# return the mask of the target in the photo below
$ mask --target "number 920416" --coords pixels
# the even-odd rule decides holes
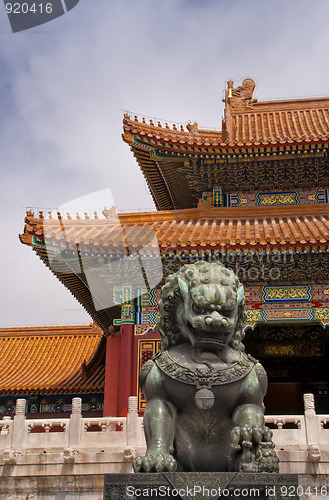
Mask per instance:
[[[18,2],[12,3],[8,2],[5,4],[6,12],[9,14],[28,14],[26,13],[42,14],[44,13],[51,14],[53,10],[52,2],[36,2],[30,5],[25,2]]]
[[[329,487],[323,486],[312,486],[306,487],[298,486],[294,486],[280,486],[280,494],[287,498],[291,497],[295,497],[297,494],[299,497],[306,496],[311,496],[315,495],[317,498],[320,497],[328,498],[329,491]]]

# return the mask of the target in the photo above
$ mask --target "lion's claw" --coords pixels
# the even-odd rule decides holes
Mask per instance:
[[[134,472],[175,472],[177,468],[177,463],[175,459],[172,455],[168,454],[159,454],[157,455],[147,455],[144,457],[139,456],[134,459],[133,466]]]
[[[139,456],[136,456],[133,462],[133,468],[134,472],[140,472],[142,468],[143,457]]]
[[[239,468],[241,471],[245,471],[249,470],[255,457],[257,458],[259,449],[261,443],[271,443],[273,433],[268,427],[256,425],[254,426],[246,425],[244,426],[237,426],[232,429],[231,434],[231,450],[229,458],[230,469],[236,470],[234,464],[238,454],[240,455],[239,460]]]

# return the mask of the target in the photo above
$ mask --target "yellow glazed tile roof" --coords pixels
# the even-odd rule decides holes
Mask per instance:
[[[59,247],[80,245],[92,247],[96,251],[111,249],[155,247],[163,248],[170,247],[224,246],[245,247],[256,245],[271,246],[329,243],[329,204],[307,205],[296,205],[268,207],[212,208],[201,202],[197,208],[183,210],[142,213],[118,214],[117,218],[109,219],[64,220],[35,218],[31,212],[27,215],[24,235],[20,236],[22,242],[31,245],[33,235],[46,240]]]
[[[85,368],[91,360],[100,344],[102,337],[100,330],[94,326],[73,326],[68,327],[0,328],[0,393],[23,392],[56,392],[93,390],[96,392],[103,389],[104,377],[104,369],[98,364],[89,378],[85,374]]]
[[[212,191],[215,186],[221,186],[224,195],[235,192],[266,191],[275,192],[281,189],[278,182],[276,161],[281,168],[281,184],[285,185],[285,189],[293,190],[316,185],[316,176],[312,179],[306,173],[313,160],[319,175],[328,163],[329,137],[329,97],[286,99],[259,101],[253,96],[255,82],[250,78],[243,80],[242,85],[234,87],[234,81],[228,81],[224,99],[225,105],[221,128],[217,130],[204,129],[193,123],[182,125],[163,123],[154,119],[147,120],[137,115],[125,113],[123,121],[123,139],[129,146],[144,176],[157,210],[184,209],[195,206],[203,192]],[[236,166],[242,175],[231,176]],[[327,186],[328,180],[322,178],[320,183],[321,187]]]
[[[148,124],[144,118],[140,121],[138,117],[125,114],[123,124],[124,131],[123,138],[126,143],[133,144],[136,139],[155,147],[180,147],[180,153],[189,151],[193,148],[203,148],[202,152],[215,149],[224,150],[228,147],[235,147],[303,143],[329,141],[329,97],[272,100],[268,101],[258,101],[252,97],[256,83],[251,79],[245,79],[239,87],[233,88],[234,81],[228,81],[228,87],[225,91],[225,117],[223,121],[222,131],[199,129],[197,123],[186,125],[186,130],[181,126],[173,125],[171,129],[167,123],[163,126],[160,121],[155,122],[151,119]]]

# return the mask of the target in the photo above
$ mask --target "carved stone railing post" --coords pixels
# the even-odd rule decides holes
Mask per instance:
[[[26,399],[17,399],[16,402],[15,415],[13,420],[11,440],[10,448],[4,449],[3,454],[3,460],[6,465],[12,465],[16,464],[21,452],[20,450],[25,447],[26,443],[25,439],[26,435],[25,424],[26,416],[25,418],[26,403]]]
[[[306,439],[308,447],[309,453],[309,457],[310,461],[315,462],[319,462],[321,457],[319,446],[318,432],[317,423],[317,419],[315,409],[314,394],[304,394],[304,407],[305,423]]]
[[[26,416],[25,418],[26,404],[26,399],[16,399],[15,415],[13,421],[11,448],[15,450],[23,448],[24,444],[25,432],[25,424]]]
[[[72,412],[70,417],[69,434],[69,442],[68,444],[69,448],[75,449],[79,447],[80,443],[81,425],[81,418],[82,398],[72,398]]]
[[[127,462],[132,462],[135,457],[135,447],[138,443],[138,398],[135,396],[130,396],[128,399],[128,411],[126,423],[126,447],[124,451],[124,457]]]

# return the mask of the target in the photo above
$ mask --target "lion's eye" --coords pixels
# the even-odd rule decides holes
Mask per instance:
[[[236,299],[230,298],[232,299],[228,299],[225,304],[223,304],[222,308],[225,313],[230,312],[234,310],[235,310],[236,306]]]
[[[204,314],[206,312],[205,308],[197,306],[198,305],[194,304],[192,305],[193,311],[197,314]]]
[[[233,309],[229,310],[226,310],[222,312],[223,317],[230,318],[234,316],[235,312],[235,310]]]

